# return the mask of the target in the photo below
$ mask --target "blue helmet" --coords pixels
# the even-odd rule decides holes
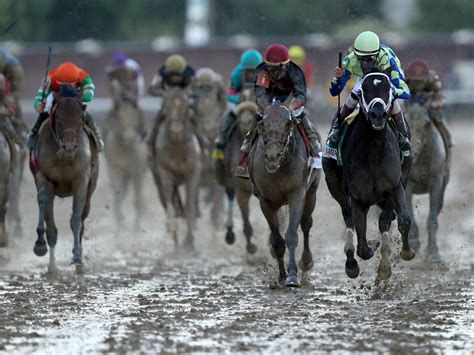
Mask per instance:
[[[255,69],[259,64],[263,62],[263,58],[259,51],[255,50],[246,50],[242,55],[240,61],[240,63],[244,69]]]

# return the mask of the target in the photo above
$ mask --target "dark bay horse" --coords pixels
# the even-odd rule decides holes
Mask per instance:
[[[99,165],[96,142],[86,132],[84,128],[84,112],[85,108],[75,88],[68,86],[62,86],[59,95],[55,95],[55,105],[52,110],[51,119],[45,122],[40,131],[30,167],[37,187],[37,198],[39,209],[39,218],[37,228],[38,237],[35,243],[34,249],[35,255],[44,256],[48,250],[44,236],[45,230],[49,249],[50,257],[48,270],[53,273],[57,271],[54,252],[57,239],[57,230],[54,220],[54,199],[56,195],[62,198],[73,196],[73,209],[70,224],[74,237],[73,255],[72,264],[76,265],[76,272],[83,272],[82,240],[84,232],[84,222],[90,212],[90,200],[97,183]]]
[[[443,206],[444,194],[449,178],[449,170],[446,165],[446,159],[447,155],[441,135],[431,120],[425,107],[418,104],[409,107],[406,111],[407,119],[410,124],[412,138],[411,142],[413,155],[413,162],[410,170],[406,192],[407,201],[412,222],[410,233],[410,243],[413,244],[415,251],[418,251],[420,244],[418,227],[414,218],[412,198],[414,194],[429,194],[430,202],[429,216],[427,222],[428,237],[427,258],[430,262],[440,262],[441,260],[438,249],[436,236],[438,228],[438,216]]]
[[[235,108],[236,124],[224,149],[224,163],[221,169],[216,169],[217,180],[219,184],[224,186],[228,201],[227,216],[225,224],[226,230],[226,235],[225,239],[228,244],[232,244],[235,242],[234,223],[234,202],[236,197],[241,213],[243,222],[243,230],[247,243],[246,248],[248,253],[253,254],[257,251],[257,246],[250,240],[254,233],[249,218],[250,210],[249,201],[252,194],[252,186],[249,180],[240,178],[235,175],[235,171],[239,164],[242,155],[240,148],[254,118],[257,110],[253,93],[253,86],[245,85],[241,92],[241,103]]]
[[[307,152],[304,139],[298,131],[297,122],[292,118],[288,109],[278,101],[274,101],[265,111],[262,119],[258,125],[258,137],[250,152],[249,171],[254,193],[258,197],[262,211],[269,225],[271,232],[270,242],[272,255],[276,257],[279,265],[279,282],[292,287],[299,286],[295,254],[298,241],[298,235],[297,231],[300,224],[304,237],[304,249],[299,266],[304,271],[309,271],[313,265],[312,255],[309,244],[309,235],[312,224],[312,215],[316,202],[316,194],[322,170],[318,169],[310,175]],[[281,236],[278,215],[278,209],[287,204],[289,208],[289,221],[284,240]],[[285,269],[284,256],[286,248],[288,246],[289,254],[288,275]]]
[[[357,255],[364,260],[370,259],[374,254],[377,243],[371,248],[366,240],[367,212],[371,206],[379,204],[383,210],[379,219],[379,229],[382,234],[382,257],[378,272],[380,279],[388,279],[392,273],[389,260],[390,250],[388,235],[390,225],[396,214],[398,218],[398,228],[402,236],[402,246],[401,257],[405,260],[412,260],[416,253],[410,248],[408,237],[411,221],[406,205],[404,183],[407,178],[403,176],[400,152],[397,141],[397,134],[388,124],[389,113],[393,99],[389,76],[383,73],[374,72],[366,75],[362,83],[362,92],[359,103],[361,108],[354,121],[349,127],[342,145],[342,158],[343,166],[338,166],[336,160],[324,157],[323,166],[329,191],[340,205],[345,224],[347,228],[344,237],[345,242],[344,251],[346,255],[346,274],[354,279],[359,273],[358,264],[354,257],[353,232],[354,225],[357,233]]]
[[[160,198],[167,214],[166,224],[168,232],[172,234],[176,246],[178,246],[176,213],[174,200],[177,192],[177,187],[184,184],[186,188],[186,197],[185,216],[187,223],[187,230],[185,245],[187,249],[194,250],[194,235],[199,181],[202,167],[201,152],[197,139],[194,133],[193,124],[191,120],[191,111],[188,93],[184,90],[179,88],[170,88],[165,93],[163,100],[163,109],[164,120],[161,124],[155,142],[154,150],[150,163],[150,167],[153,174]]]

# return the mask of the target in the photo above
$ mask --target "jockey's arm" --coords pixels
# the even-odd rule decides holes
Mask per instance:
[[[437,74],[433,72],[434,73],[430,73],[429,81],[428,83],[430,87],[431,94],[430,107],[434,109],[440,110],[444,108],[445,104],[445,101],[444,96],[442,90],[442,84]]]
[[[394,58],[390,58],[390,65],[391,69],[390,76],[391,82],[394,88],[394,99],[401,99],[406,100],[410,99],[411,94],[408,86],[406,82],[403,74]]]
[[[332,96],[336,96],[340,94],[343,90],[346,84],[350,79],[352,75],[351,71],[349,71],[346,67],[343,75],[340,79],[335,76],[334,75],[331,81],[329,90],[331,95]]]
[[[164,84],[162,76],[158,73],[153,77],[151,84],[148,89],[148,91],[151,96],[159,97],[163,95],[164,91]]]
[[[299,107],[304,106],[306,102],[306,82],[305,77],[303,72],[300,68],[295,65],[291,71],[290,69],[290,80],[292,81],[293,85],[292,95],[293,95],[295,99],[299,101]]]
[[[38,112],[42,112],[44,108],[45,101],[51,92],[52,90],[50,77],[48,76],[42,83],[36,94],[33,104],[34,109]]]
[[[81,86],[82,98],[81,96],[82,102],[91,102],[94,97],[95,91],[95,86],[91,77],[87,75],[82,81]]]

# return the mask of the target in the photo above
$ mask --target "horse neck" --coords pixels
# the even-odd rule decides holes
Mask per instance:
[[[370,147],[384,147],[387,143],[392,130],[387,122],[384,128],[378,131],[373,129],[370,122],[363,113],[359,113],[355,120],[354,125],[354,131],[357,131],[360,136],[358,139],[359,143],[363,143],[363,146]]]

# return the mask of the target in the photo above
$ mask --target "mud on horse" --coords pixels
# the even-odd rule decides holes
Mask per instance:
[[[355,250],[352,238],[354,226],[357,233],[357,255],[364,260],[370,259],[378,245],[378,241],[370,247],[366,239],[367,213],[370,207],[377,204],[383,208],[379,219],[379,229],[382,235],[382,257],[378,272],[380,279],[388,279],[392,273],[389,260],[390,250],[388,237],[391,221],[398,216],[398,228],[402,236],[402,245],[401,258],[410,261],[416,254],[410,247],[408,238],[411,221],[406,205],[404,184],[409,170],[410,159],[405,161],[402,168],[402,160],[397,140],[397,133],[389,125],[388,119],[393,97],[389,77],[383,72],[373,72],[366,75],[363,80],[361,96],[359,100],[360,108],[359,112],[348,128],[341,147],[342,166],[338,165],[336,160],[323,156],[323,166],[329,191],[340,205],[346,228],[343,238],[345,242],[344,251],[346,255],[346,274],[353,279],[359,275],[359,267],[354,255]]]
[[[37,189],[37,198],[39,209],[39,218],[37,228],[38,235],[34,248],[35,254],[39,256],[45,255],[49,247],[50,257],[48,270],[53,273],[57,271],[54,252],[57,240],[57,230],[54,220],[54,200],[55,196],[64,197],[73,196],[73,212],[70,220],[70,224],[74,237],[73,255],[72,264],[76,265],[76,272],[83,272],[82,240],[84,232],[84,222],[90,212],[90,200],[97,183],[99,163],[96,142],[86,132],[84,128],[84,113],[85,109],[75,88],[66,85],[62,87],[59,94],[54,96],[56,104],[52,112],[51,119],[45,122],[40,130],[34,153],[36,163],[30,162],[30,168],[34,177]],[[45,231],[47,236],[47,247],[44,235]]]

